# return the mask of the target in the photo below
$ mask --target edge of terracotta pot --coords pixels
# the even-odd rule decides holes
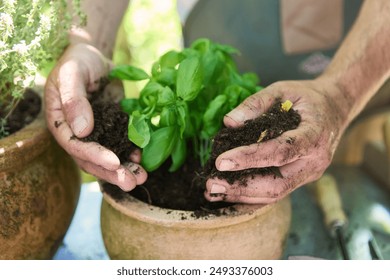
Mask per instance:
[[[15,165],[26,164],[46,150],[50,145],[50,133],[46,127],[43,115],[43,109],[41,111],[34,121],[20,130],[0,140],[0,169],[5,171],[14,168]],[[11,157],[15,159],[13,161],[5,160]],[[38,146],[37,143],[41,143]],[[28,153],[25,153],[27,149]]]
[[[42,202],[42,196],[30,201],[31,205],[24,208],[25,212],[18,212],[17,219],[18,227],[12,237],[5,237],[2,241],[6,240],[8,244],[4,247],[1,246],[5,251],[0,252],[0,259],[51,259],[60,245],[64,237],[74,215],[78,202],[81,184],[81,178],[80,173],[75,163],[57,143],[47,128],[44,116],[44,107],[42,106],[40,113],[32,122],[16,132],[0,140],[0,175],[5,174],[11,172],[15,173],[14,169],[19,170],[18,166],[38,165],[42,168],[46,168],[41,162],[54,154],[67,157],[60,161],[49,164],[51,172],[56,172],[56,181],[50,182],[58,186],[64,191],[60,193],[52,186],[48,189],[53,191],[52,195],[58,200],[62,196],[66,197],[67,203],[53,205],[46,202]],[[51,219],[52,215],[55,220],[54,228],[41,227],[41,224]],[[31,237],[38,232],[44,232],[40,238]],[[21,173],[30,172],[30,167],[23,167]],[[21,198],[25,199],[30,199],[31,194],[26,190],[26,195]],[[45,207],[51,207],[52,212],[44,212]],[[7,251],[10,247],[13,251]],[[36,207],[31,210],[32,205]],[[25,181],[18,181],[23,184]],[[36,188],[35,183],[32,187]],[[71,173],[72,177],[68,178]],[[23,203],[19,201],[15,203]]]
[[[288,203],[291,210],[291,202],[289,196],[273,204],[234,204],[233,210],[229,207],[219,209],[224,215],[209,215],[205,217],[196,217],[192,211],[175,210],[154,206],[141,201],[131,196],[126,196],[126,198],[119,201],[115,199],[107,193],[103,192],[103,197],[105,201],[115,209],[127,216],[146,222],[164,226],[174,226],[180,228],[188,228],[207,229],[233,225],[247,221],[254,218],[254,216],[262,215],[268,212],[279,203]]]

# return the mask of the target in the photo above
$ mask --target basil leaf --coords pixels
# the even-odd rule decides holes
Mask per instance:
[[[213,81],[212,77],[214,77],[216,72],[218,73],[221,68],[219,64],[219,58],[211,51],[207,51],[202,57],[201,63],[203,67],[204,79],[204,85],[208,85],[211,80],[211,82]]]
[[[246,89],[244,88],[243,87],[240,93],[239,102],[238,100],[239,105],[241,103],[247,98],[251,95],[254,93],[252,93]]]
[[[143,107],[152,107],[157,104],[158,96],[164,89],[164,87],[160,84],[156,82],[152,81],[149,81],[141,91],[140,94],[140,105]]]
[[[120,105],[122,110],[123,111],[130,115],[134,112],[132,111],[136,111],[141,109],[139,103],[139,99],[133,98],[128,98],[120,101]]]
[[[183,139],[178,139],[178,140],[173,150],[171,155],[172,163],[169,169],[169,172],[174,172],[182,166],[187,156],[187,152],[186,141]]]
[[[243,80],[245,85],[246,85],[251,89],[255,89],[257,85],[258,85],[260,81],[258,77],[255,73],[249,72],[242,74],[242,78]]]
[[[178,138],[177,131],[177,127],[173,126],[166,127],[160,128],[152,133],[149,144],[143,149],[142,157],[141,161],[141,165],[149,172],[156,170],[169,156],[172,152],[176,144]]]
[[[213,137],[218,131],[221,128],[222,124],[223,117],[226,113],[223,109],[223,107],[227,101],[227,96],[225,95],[218,95],[215,99],[211,101],[206,110],[203,116],[203,127],[202,132],[205,134],[201,137],[209,138]]]
[[[190,57],[185,59],[180,63],[177,74],[177,95],[186,101],[190,101],[194,100],[197,96],[202,86],[203,77],[201,69],[200,61],[198,57]]]
[[[156,82],[152,81],[151,81],[147,83],[141,91],[140,94],[140,96],[152,94],[157,94],[163,90],[164,88],[165,87]]]
[[[108,78],[109,76],[109,79],[117,78],[123,80],[130,80],[135,81],[144,80],[149,78],[149,76],[146,72],[139,68],[129,65],[121,65],[114,67],[110,72]]]
[[[156,81],[165,86],[170,86],[174,85],[176,80],[177,74],[177,70],[173,68],[169,68],[165,67],[163,68],[161,68],[160,71],[156,72],[154,77],[156,80]]]
[[[164,106],[172,104],[175,102],[175,95],[173,91],[167,86],[163,88],[164,89],[160,92],[159,93],[157,103],[157,105],[162,106]]]
[[[240,52],[235,48],[231,46],[227,45],[220,44],[216,43],[214,43],[214,45],[216,49],[221,51],[225,53],[226,54],[239,54]]]
[[[226,87],[223,93],[223,94],[227,96],[228,108],[228,110],[232,110],[233,109],[239,105],[241,100],[240,97],[242,89],[243,88],[238,85],[234,84],[227,87]]]
[[[184,59],[184,55],[180,52],[174,51],[170,51],[161,56],[161,57],[159,61],[162,68],[167,67],[174,68]]]
[[[201,38],[196,40],[191,44],[191,49],[197,50],[201,52],[202,53],[204,53],[210,49],[210,47],[212,44],[210,40],[205,38]]]
[[[163,108],[160,115],[160,121],[159,125],[162,127],[171,126],[175,125],[178,123],[176,110],[174,106],[167,106]]]
[[[141,115],[139,111],[135,111],[130,117],[128,128],[128,134],[129,140],[139,147],[144,148],[149,143],[151,135],[150,136],[150,131],[149,126],[145,118],[145,116]]]
[[[180,103],[175,105],[177,106],[176,110],[177,108],[178,121],[177,119],[180,129],[180,136],[182,139],[185,130],[190,122],[188,108],[186,103]]]

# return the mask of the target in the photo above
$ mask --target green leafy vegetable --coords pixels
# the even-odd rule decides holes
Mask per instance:
[[[170,51],[161,56],[153,65],[150,76],[143,70],[130,66],[121,65],[112,70],[109,77],[134,81],[148,79],[147,83],[141,91],[138,99],[124,99],[121,103],[122,109],[130,115],[129,126],[129,139],[143,150],[141,163],[148,172],[156,169],[166,160],[170,157],[172,161],[170,171],[175,171],[184,163],[188,153],[188,147],[193,147],[193,151],[203,165],[207,161],[211,148],[211,138],[222,128],[224,115],[241,103],[245,98],[262,89],[258,84],[260,79],[253,73],[239,74],[232,56],[240,52],[230,46],[218,44],[207,39],[199,39],[188,48],[179,51]]]
[[[149,126],[146,120],[145,116],[141,115],[138,111],[134,111],[130,117],[128,129],[128,135],[132,142],[141,148],[143,148],[149,143],[150,139],[150,133]]]
[[[178,137],[177,132],[176,134],[177,127],[173,126],[169,126],[158,129],[152,133],[151,138],[149,144],[143,150],[143,154],[141,162],[142,166],[148,171],[152,171],[158,168],[161,164],[163,162],[167,159],[172,152],[176,144]]]
[[[123,80],[132,80],[136,81],[148,79],[150,77],[149,76],[146,72],[141,69],[128,65],[119,65],[121,66],[117,66],[113,69],[111,71],[109,74],[109,78],[117,78]]]
[[[189,57],[182,61],[178,69],[177,78],[177,95],[181,98],[186,101],[190,101],[194,100],[197,96],[199,92],[202,87],[202,79],[203,77],[200,65],[200,61],[198,57]]]

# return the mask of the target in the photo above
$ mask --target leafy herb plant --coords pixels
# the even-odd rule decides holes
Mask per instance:
[[[0,29],[1,33],[0,50],[0,139],[8,134],[7,129],[7,119],[13,111],[18,103],[23,97],[26,88],[34,86],[35,78],[36,74],[58,58],[68,43],[67,37],[74,16],[80,18],[80,24],[84,24],[86,19],[81,10],[80,0],[60,0],[56,1],[52,0],[2,0],[0,7]],[[73,12],[69,9],[71,5]]]
[[[148,80],[138,99],[124,99],[121,103],[122,109],[129,114],[128,136],[131,142],[143,149],[141,165],[148,171],[152,171],[156,169],[171,156],[172,161],[170,172],[176,171],[186,160],[187,150],[191,147],[203,166],[209,157],[212,137],[219,131],[223,123],[223,116],[252,94],[262,89],[259,85],[259,78],[253,73],[239,74],[232,55],[239,52],[230,46],[218,44],[207,39],[198,39],[191,46],[180,51],[170,51],[161,56],[158,61],[153,64],[150,74],[138,68],[128,65],[119,65],[110,72],[109,79],[117,78],[123,80]]]

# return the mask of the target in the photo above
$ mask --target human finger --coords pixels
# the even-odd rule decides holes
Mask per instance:
[[[112,171],[105,169],[100,166],[90,162],[76,159],[77,164],[86,172],[98,178],[104,179],[106,181],[121,188],[124,191],[130,191],[136,187],[136,185],[141,184],[146,181],[147,175],[145,171],[138,165],[134,164],[131,166],[120,166],[117,170]]]
[[[302,128],[285,132],[276,138],[268,140],[264,142],[252,144],[247,146],[241,146],[225,152],[218,156],[216,160],[216,166],[219,171],[234,171],[252,168],[258,168],[270,166],[281,166],[297,160],[307,154],[308,154],[310,148],[309,141],[317,138],[317,134],[316,130],[309,128]]]
[[[142,162],[141,161],[141,155],[142,157],[140,149],[136,149],[131,153],[129,158],[131,162],[138,163]]]
[[[86,161],[94,162],[103,168],[109,170],[116,170],[120,164],[119,158],[111,151],[94,142],[84,142],[77,139],[65,119],[65,118],[58,95],[54,94],[50,94],[50,89],[47,89],[45,96],[45,107],[47,119],[47,126],[54,136],[59,144],[71,155],[76,158]]]
[[[273,175],[258,175],[248,178],[246,186],[236,182],[231,185],[224,180],[216,178],[210,179],[207,181],[206,186],[205,197],[211,201],[223,201],[239,203],[262,204],[266,204],[273,203],[281,199],[303,184],[316,180],[320,177],[324,169],[320,166],[313,168],[314,164],[312,161],[302,160],[297,160],[280,168],[281,177],[276,177]]]

